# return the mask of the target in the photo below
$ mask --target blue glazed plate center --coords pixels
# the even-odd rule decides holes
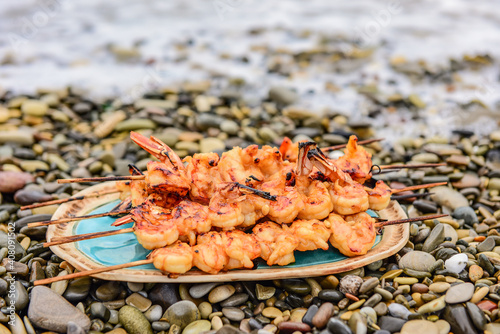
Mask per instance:
[[[125,263],[145,259],[150,252],[141,246],[133,233],[122,234],[77,242],[76,247],[89,258],[98,263],[107,266]],[[341,261],[347,258],[330,245],[329,251],[319,250],[303,252],[295,252],[295,256],[296,262],[284,267],[291,268],[296,268],[329,263]],[[110,225],[117,219],[110,217],[102,217],[98,218],[85,220],[75,223],[73,230],[73,234],[79,234],[122,229],[132,227],[132,223],[116,227]],[[115,201],[95,209],[95,210],[88,214],[94,214],[107,212],[113,208],[119,201]],[[135,267],[135,269],[141,269],[156,270],[152,264]],[[259,262],[257,267],[258,269],[269,268],[264,262]],[[375,246],[380,242],[382,236],[378,235],[376,239]],[[377,215],[369,209],[368,213],[373,216]],[[275,266],[271,268],[283,268],[283,267]]]

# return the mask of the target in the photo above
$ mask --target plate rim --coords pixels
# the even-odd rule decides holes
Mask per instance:
[[[172,278],[157,271],[146,269],[122,269],[100,274],[92,275],[96,279],[151,283],[188,283],[215,282],[261,280],[313,277],[339,273],[353,270],[393,255],[406,245],[409,238],[409,224],[400,224],[385,227],[381,241],[365,255],[346,259],[340,261],[295,268],[278,267],[271,269],[241,269],[225,272],[221,272],[215,275],[193,270],[176,278]],[[60,205],[51,219],[58,219],[72,215],[82,215],[87,214],[96,208],[119,198],[121,193],[113,193],[94,198],[88,198],[83,200],[68,202]],[[50,246],[51,251],[80,271],[106,267],[92,260],[77,248],[74,243]],[[72,235],[74,221],[62,224],[49,225],[46,235],[47,242],[56,237]],[[382,219],[403,219],[407,217],[404,211],[397,201],[391,201],[387,208],[377,212]],[[95,192],[116,189],[114,181],[94,185],[79,192],[74,196],[80,196]]]

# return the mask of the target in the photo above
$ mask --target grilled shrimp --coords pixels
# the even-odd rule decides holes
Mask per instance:
[[[320,248],[327,251],[329,247],[328,240],[332,232],[325,224],[324,222],[315,219],[309,220],[303,220],[299,219],[294,221],[288,229],[293,235],[299,239],[299,244],[295,250],[302,251],[314,250]]]
[[[343,254],[350,257],[362,255],[366,254],[373,246],[375,241],[376,235],[375,220],[366,213],[362,212],[357,214],[343,217],[332,212],[327,219],[330,224],[330,226],[332,233],[330,237],[330,243]]]
[[[135,234],[139,243],[145,248],[150,250],[163,247],[171,244],[178,240],[179,236],[179,232],[175,223],[171,219],[171,211],[154,205],[150,205],[146,202],[132,210],[131,215],[135,223]]]
[[[206,205],[209,203],[215,192],[215,186],[222,181],[221,179],[218,167],[219,157],[216,153],[205,153],[203,154],[194,154],[193,157],[187,157],[183,160],[186,164],[185,174],[191,185],[189,195],[192,200]]]
[[[229,257],[224,249],[221,235],[216,232],[209,232],[198,237],[197,245],[193,246],[193,265],[202,271],[213,274],[216,274],[225,268],[229,261]]]
[[[271,266],[275,264],[282,266],[295,262],[294,253],[293,253],[299,244],[299,239],[291,233],[281,228],[278,224],[269,221],[256,225],[252,230],[261,248],[261,257],[266,260],[268,265]]]
[[[353,180],[361,184],[363,184],[367,180],[371,178],[371,170],[372,166],[371,155],[362,147],[357,144],[358,140],[356,136],[352,135],[349,139],[348,143],[344,152],[344,155],[335,161],[337,166],[350,175]]]
[[[371,190],[367,190],[369,202],[369,208],[373,210],[383,210],[388,206],[391,199],[391,188],[381,180],[376,182],[375,187]]]
[[[165,273],[177,274],[181,274],[185,273],[191,269],[193,264],[193,251],[191,247],[185,243],[178,241],[173,244],[166,247],[156,249],[150,254],[153,258],[153,264],[156,268]]]

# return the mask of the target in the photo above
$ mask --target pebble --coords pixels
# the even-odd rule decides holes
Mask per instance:
[[[363,294],[375,288],[379,283],[379,279],[375,277],[373,277],[364,281],[361,285],[359,289],[359,293]]]
[[[391,333],[400,332],[403,326],[406,322],[407,321],[399,318],[395,318],[390,316],[381,316],[379,320],[378,325],[381,329],[386,330]]]
[[[478,330],[482,330],[484,329],[487,322],[487,320],[485,316],[483,311],[475,304],[467,301],[466,306],[467,312],[469,315],[474,325]]]
[[[428,253],[432,251],[440,244],[444,241],[444,225],[440,223],[441,224],[438,224],[432,229],[430,234],[425,241],[423,247],[422,246],[422,251]]]
[[[90,320],[88,317],[62,297],[46,287],[42,286],[37,286],[31,290],[29,307],[28,310],[28,318],[34,326],[58,332],[66,332],[68,322],[72,321],[86,331],[88,331],[90,327]],[[50,305],[50,312],[47,312],[47,305]]]
[[[272,286],[264,286],[260,284],[256,284],[255,290],[256,296],[258,300],[266,300],[270,298],[275,294],[276,290],[276,288]]]
[[[20,189],[21,189],[28,183],[34,182],[34,178],[31,174],[22,172],[0,171],[0,192],[5,193],[11,193],[15,192]]]
[[[449,208],[453,210],[460,207],[468,206],[468,200],[461,194],[457,191],[445,186],[439,186],[432,189],[433,195],[431,195],[431,199],[436,202],[440,205]]]
[[[240,321],[245,318],[245,314],[244,313],[241,309],[234,307],[224,307],[223,309],[222,307],[222,312],[227,319],[234,321]]]
[[[441,310],[446,307],[445,296],[441,296],[443,297],[438,298],[427,303],[423,305],[418,308],[418,313],[423,314],[435,312]]]
[[[26,146],[30,146],[34,144],[34,140],[33,135],[32,133],[28,131],[18,130],[14,130],[10,131],[0,131],[0,144],[11,143],[20,144],[18,145]]]
[[[196,334],[208,331],[211,329],[211,322],[206,320],[198,320],[191,323],[187,326],[186,326],[182,332],[184,334]]]
[[[162,308],[160,305],[152,305],[145,313],[144,311],[144,315],[149,322],[152,322],[157,321],[161,319],[163,313]]]
[[[337,290],[329,289],[325,289],[320,292],[319,291],[318,297],[322,300],[328,301],[331,302],[338,302],[344,298],[344,294],[341,292]]]
[[[458,254],[454,255],[445,261],[445,268],[451,272],[458,274],[467,266],[468,257],[467,255],[462,253],[463,254]]]
[[[230,297],[235,293],[235,288],[231,285],[222,285],[216,287],[210,292],[208,296],[208,300],[213,304],[218,303],[225,300]]]
[[[477,332],[468,316],[467,312],[465,308],[459,304],[455,305],[450,305],[446,307],[443,313],[443,320],[447,321],[451,326],[451,331],[455,334],[477,334]]]
[[[320,329],[324,328],[329,320],[333,315],[335,311],[334,305],[331,303],[327,302],[322,304],[312,319],[312,323],[316,328]]]
[[[142,312],[144,312],[149,309],[149,308],[152,304],[152,302],[148,299],[138,293],[133,293],[125,299],[125,302],[129,305],[135,307],[141,311]]]
[[[489,288],[487,287],[482,287],[475,291],[470,299],[470,302],[476,304],[482,300],[489,292]]]
[[[400,304],[396,303],[393,303],[388,306],[388,310],[391,316],[398,318],[404,319],[406,320],[410,314],[412,314],[406,307]]]
[[[97,288],[96,292],[95,293],[97,298],[102,301],[110,301],[115,299],[121,291],[120,285],[115,282],[106,282]]]
[[[160,283],[155,285],[153,289],[149,291],[148,296],[152,303],[160,305],[164,311],[174,304],[181,300],[179,294],[177,284],[169,283]]]
[[[198,320],[201,318],[197,305],[190,301],[184,300],[183,301],[179,301],[169,307],[165,312],[163,316],[171,325],[177,325],[182,329],[192,322]]]
[[[363,280],[361,277],[352,275],[346,275],[340,280],[339,287],[339,291],[345,294],[345,293],[349,293],[356,296],[359,292],[359,290],[363,282]]]
[[[470,283],[464,283],[451,286],[446,293],[445,298],[446,303],[451,304],[463,303],[471,299],[474,293],[474,285]]]
[[[129,334],[153,334],[153,331],[149,322],[143,314],[143,313],[134,307],[126,305],[119,310],[118,314],[119,320],[125,329]]]
[[[331,333],[340,334],[352,334],[352,332],[350,328],[341,320],[337,318],[330,318],[330,319],[327,324],[328,331]]]
[[[399,268],[408,268],[413,270],[420,271],[428,272],[432,266],[435,262],[435,258],[428,253],[421,251],[413,251],[406,254],[400,259],[399,264]]]
[[[296,332],[306,333],[311,331],[311,327],[308,325],[304,323],[297,323],[285,321],[284,321],[278,324],[278,326],[279,332],[285,334],[290,334]]]
[[[434,323],[430,321],[424,320],[411,320],[404,324],[402,328],[400,333],[403,334],[414,334],[418,333],[435,334],[440,334],[440,331],[438,326]]]

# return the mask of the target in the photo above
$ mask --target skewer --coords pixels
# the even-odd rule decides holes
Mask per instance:
[[[24,210],[36,208],[51,205],[64,203],[79,200],[83,200],[83,199],[96,197],[108,194],[117,193],[121,191],[115,190],[106,190],[108,191],[97,192],[86,195],[79,196],[66,198],[63,199],[53,200],[48,201],[34,204],[20,207],[20,210]]]
[[[145,175],[132,175],[130,176],[122,176],[100,177],[84,178],[64,179],[58,179],[57,182],[60,183],[74,183],[95,182],[113,181],[130,180],[141,180],[145,179]]]
[[[448,214],[438,214],[436,215],[422,216],[418,217],[405,219],[389,221],[380,222],[375,224],[376,227],[379,228],[386,226],[400,224],[407,223],[432,219],[442,218],[443,217],[448,216]]]
[[[38,222],[29,223],[27,227],[33,227],[51,225],[64,223],[72,221],[88,219],[93,218],[97,218],[109,216],[113,216],[117,215],[130,213],[130,210],[125,210],[123,211],[119,211],[111,212],[96,214],[82,216],[63,218],[55,220],[50,220]]]
[[[122,264],[115,265],[107,267],[99,268],[91,270],[83,271],[61,276],[58,276],[35,281],[34,284],[35,286],[40,285],[50,284],[54,282],[71,279],[88,276],[105,272],[127,268],[137,266],[153,263],[153,258],[150,259],[140,260]]]
[[[416,194],[399,195],[395,196],[391,196],[391,200],[402,200],[411,198],[415,198],[426,197],[430,195],[432,195],[435,193],[414,193]]]
[[[125,229],[113,230],[109,231],[97,232],[77,235],[65,237],[57,238],[52,241],[44,243],[43,246],[46,247],[68,243],[92,239],[96,238],[109,236],[134,232],[134,228],[127,228]]]
[[[324,152],[328,152],[341,149],[346,147],[347,146],[347,142],[346,144],[342,144],[328,147],[322,148],[320,149]],[[361,145],[365,145],[370,144],[375,142],[379,142],[384,140],[384,138],[380,138],[376,139],[372,139],[361,141],[360,141],[356,144]]]
[[[391,189],[391,193],[393,194],[402,192],[406,191],[410,191],[429,188],[445,185],[449,182],[439,182],[437,183],[432,183],[419,185],[411,186],[399,189]]]
[[[405,168],[409,169],[418,168],[437,167],[444,166],[448,165],[445,163],[429,163],[427,164],[412,164],[392,165],[387,165],[379,166],[381,170],[390,169],[401,169]]]

